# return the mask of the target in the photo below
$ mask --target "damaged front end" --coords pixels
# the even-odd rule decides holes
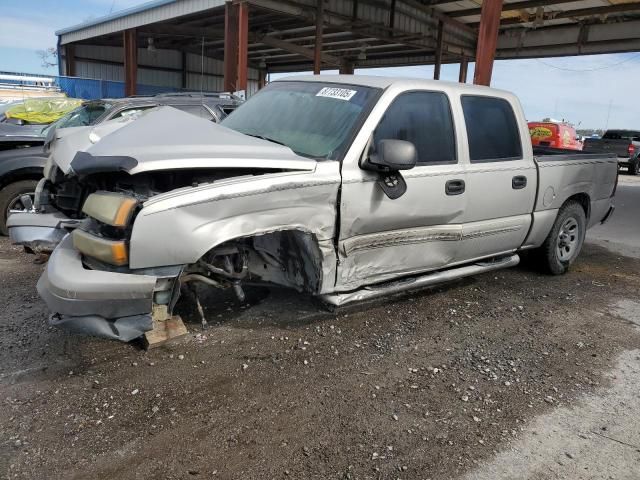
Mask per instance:
[[[156,126],[167,120],[167,112],[160,109],[86,146],[71,159],[60,152],[78,147],[72,141],[59,145],[47,170],[39,209],[59,216],[72,227],[54,251],[38,284],[38,291],[52,312],[50,323],[78,333],[126,341],[156,332],[159,324],[170,320],[182,289],[192,292],[204,325],[206,321],[194,285],[199,282],[213,287],[232,289],[240,300],[245,300],[241,281],[266,281],[317,292],[321,284],[320,275],[305,265],[322,268],[321,252],[313,249],[310,233],[279,231],[277,215],[266,215],[268,231],[254,237],[233,236],[233,240],[219,238],[206,232],[218,221],[251,233],[253,227],[242,216],[233,214],[233,209],[240,208],[249,218],[257,218],[255,210],[282,212],[282,198],[274,199],[273,192],[300,191],[300,180],[293,181],[288,177],[313,177],[316,161],[299,157],[286,147],[246,136],[185,114],[170,112],[173,120],[178,115],[190,135],[169,132],[170,124],[152,134],[154,122]],[[326,197],[330,202],[320,217],[329,229],[334,227],[335,195],[339,179],[337,165],[330,165],[331,181],[320,182],[317,187],[332,192]],[[332,230],[327,232],[326,248],[331,248]],[[251,208],[239,202],[246,197],[251,199]],[[317,206],[313,205],[304,214],[317,213]],[[219,234],[227,233],[223,227],[214,229]],[[160,135],[154,145],[149,136]],[[314,203],[318,196],[311,183]],[[210,246],[201,251],[199,241]],[[272,208],[260,195],[275,203]],[[297,268],[289,268],[292,261],[297,263]],[[161,224],[148,224],[150,219]]]

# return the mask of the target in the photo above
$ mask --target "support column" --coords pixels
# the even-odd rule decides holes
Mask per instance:
[[[266,81],[267,71],[264,69],[262,69],[258,71],[259,78],[258,79],[258,88],[261,89],[265,87],[266,85]]]
[[[187,53],[183,51],[181,53],[181,64],[182,68],[181,77],[181,88],[186,89],[187,87]]]
[[[248,47],[248,4],[243,1],[241,2],[227,2],[225,6],[225,28],[224,51],[224,90],[232,92],[247,90]]]
[[[321,66],[321,58],[323,35],[324,7],[324,0],[317,0],[316,17],[315,39],[314,56],[314,67],[313,71],[316,75],[320,74]]]
[[[75,49],[74,45],[68,44],[64,46],[65,50],[65,76],[71,77],[76,75],[75,54]]]
[[[436,50],[435,57],[434,76],[434,80],[438,80],[440,79],[442,59],[443,50],[444,42],[444,23],[441,19],[438,23],[438,28]]]
[[[124,58],[125,95],[126,96],[131,96],[136,94],[137,84],[137,38],[135,29],[128,29],[123,32]]]
[[[353,63],[345,60],[343,60],[339,67],[339,74],[343,75],[344,74],[350,74],[350,75],[354,73],[354,70]]]
[[[477,46],[476,49],[476,59],[474,77],[474,84],[489,86],[491,81],[492,69],[495,56],[503,0],[484,0],[482,4]]]
[[[468,60],[466,57],[462,57],[460,64],[459,79],[459,83],[466,83],[467,81],[468,64]]]

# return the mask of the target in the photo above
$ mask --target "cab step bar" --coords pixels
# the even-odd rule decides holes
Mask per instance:
[[[519,265],[520,259],[517,254],[504,257],[498,257],[475,263],[445,270],[433,272],[425,275],[365,287],[351,292],[326,294],[319,296],[321,300],[331,305],[338,307],[355,302],[368,301],[401,293],[406,291],[419,289],[432,286],[470,276]]]

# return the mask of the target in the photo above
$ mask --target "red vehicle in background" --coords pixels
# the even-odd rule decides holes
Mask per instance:
[[[532,145],[537,146],[576,150],[582,150],[583,144],[579,139],[575,128],[570,123],[555,121],[545,121],[539,122],[529,122],[528,125],[532,141]]]

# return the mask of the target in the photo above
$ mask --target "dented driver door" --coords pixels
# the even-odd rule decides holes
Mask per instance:
[[[387,91],[372,112],[344,162],[342,170],[343,182],[340,203],[340,230],[336,290],[343,291],[412,274],[441,268],[457,260],[462,234],[461,222],[467,203],[467,197],[464,193],[465,179],[465,165],[459,158],[460,147],[454,124],[454,107],[446,91],[407,90],[398,92]],[[376,143],[384,139],[395,139],[409,141],[415,145],[418,155],[416,168],[402,172],[407,184],[407,193],[396,199],[389,198],[378,183],[380,174],[362,170],[359,165],[360,158],[375,148]]]

